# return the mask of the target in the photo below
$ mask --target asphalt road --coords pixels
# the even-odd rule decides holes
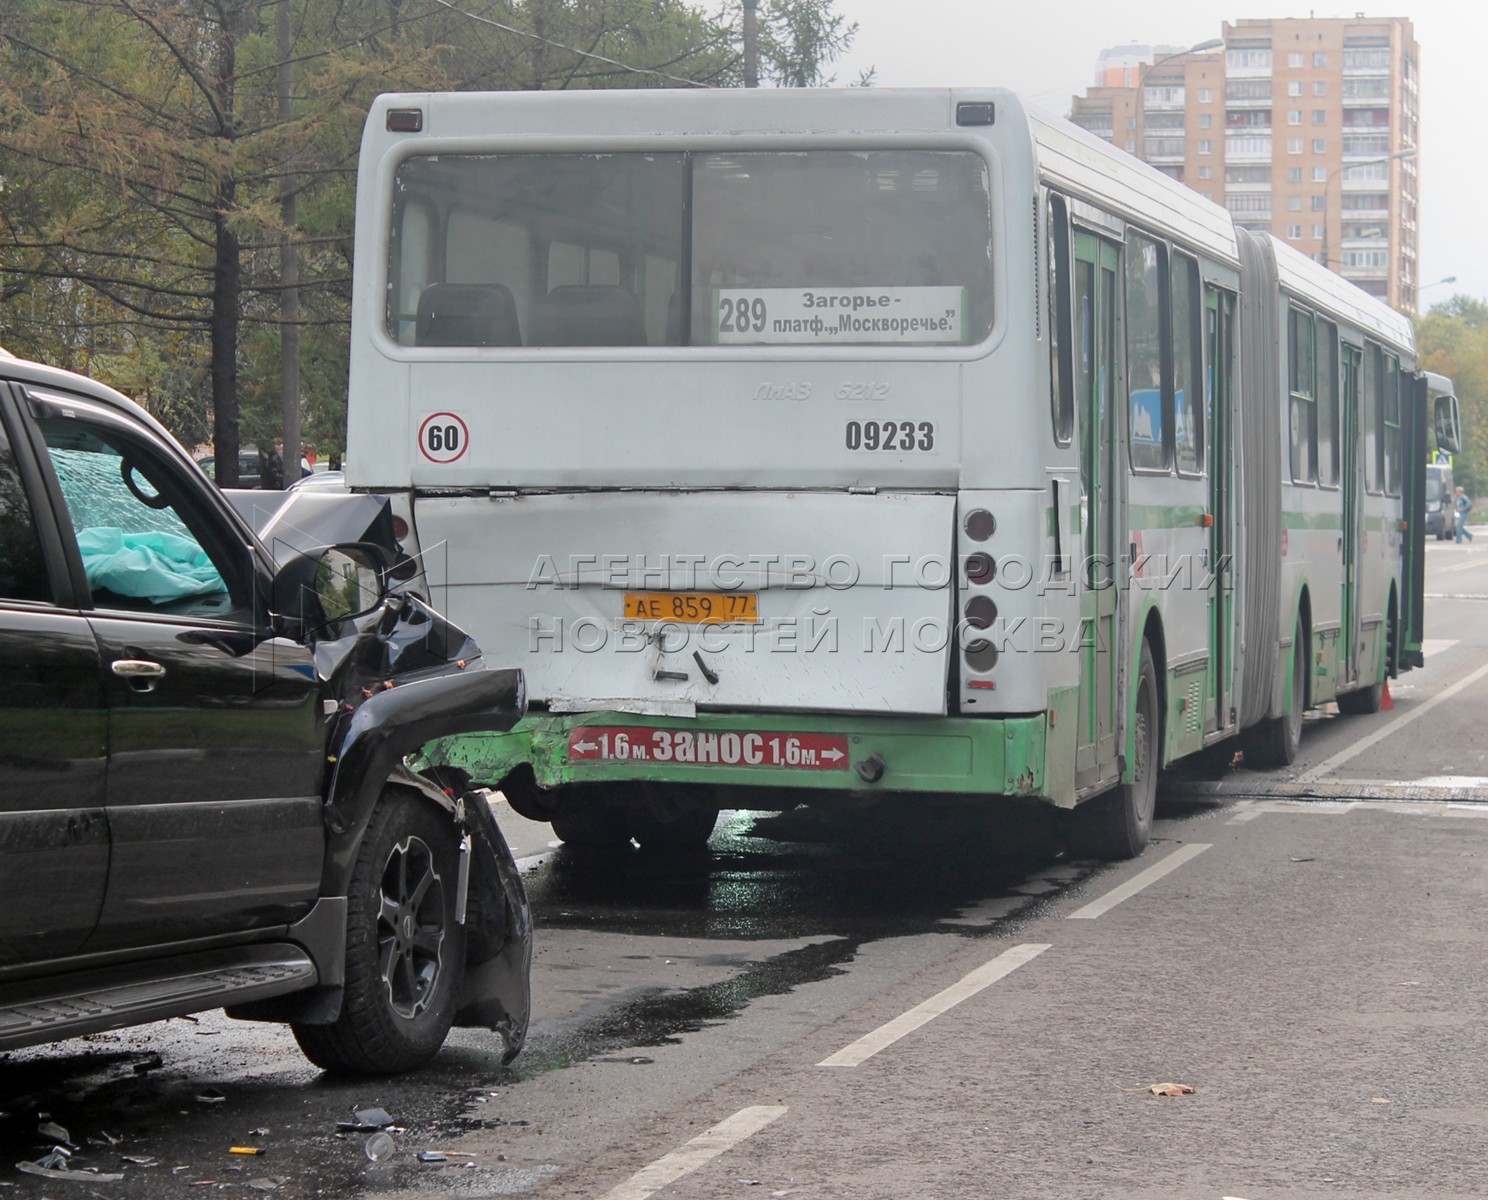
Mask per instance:
[[[1048,858],[963,816],[832,824],[808,815],[725,814],[706,857],[685,862],[640,854],[580,857],[498,804],[498,814],[525,868],[538,922],[532,1042],[512,1070],[501,1070],[493,1037],[459,1030],[430,1070],[376,1085],[329,1082],[307,1066],[285,1032],[210,1015],[29,1050],[0,1059],[0,1196],[190,1197],[219,1191],[304,1197],[525,1195],[541,1200],[781,1196],[828,1198],[1422,1197],[1488,1196],[1487,921],[1488,785],[1488,547],[1428,547],[1428,665],[1392,685],[1393,709],[1372,717],[1310,717],[1297,763],[1284,772],[1229,771],[1218,781],[1175,780],[1163,797],[1154,845],[1136,862],[1109,867]],[[73,1165],[123,1175],[118,1181],[41,1180],[14,1169],[49,1146],[39,1124],[62,1124],[77,1147]],[[336,1128],[372,1104],[395,1117],[392,1154],[370,1161],[366,1134]],[[1158,1083],[1194,1090],[1155,1096]]]

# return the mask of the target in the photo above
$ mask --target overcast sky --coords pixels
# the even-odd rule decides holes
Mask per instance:
[[[1420,50],[1421,91],[1420,202],[1421,284],[1456,275],[1457,283],[1426,288],[1420,298],[1424,309],[1460,292],[1488,302],[1488,15],[1482,0],[1406,0],[1399,4],[1333,8],[1282,2],[1238,8],[1208,0],[1016,0],[838,0],[836,10],[860,26],[852,54],[837,65],[836,82],[853,83],[863,67],[876,67],[876,86],[1004,86],[1061,115],[1068,113],[1070,97],[1092,85],[1100,50],[1130,43],[1188,46],[1220,36],[1225,19],[1351,16],[1411,18]]]

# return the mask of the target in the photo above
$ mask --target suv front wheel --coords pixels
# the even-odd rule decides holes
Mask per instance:
[[[455,830],[447,817],[422,800],[391,790],[382,797],[362,841],[349,892],[344,993],[340,1017],[331,1025],[294,1025],[295,1036],[307,1058],[323,1069],[351,1073],[394,1073],[421,1066],[439,1050],[452,1024],[464,970],[465,930],[456,921],[458,846]]]

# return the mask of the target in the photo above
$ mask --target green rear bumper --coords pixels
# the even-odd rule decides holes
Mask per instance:
[[[465,770],[477,786],[496,787],[515,767],[529,763],[540,786],[632,780],[852,792],[911,792],[1033,797],[1047,796],[1045,764],[1049,738],[1045,714],[1003,718],[924,718],[773,714],[702,713],[689,720],[607,712],[576,715],[531,714],[508,733],[471,733],[431,743],[423,752],[431,764],[445,764]],[[846,741],[847,759],[830,769],[759,765],[725,765],[571,757],[570,742],[597,740],[575,732],[603,728],[689,731],[694,735],[833,735]]]

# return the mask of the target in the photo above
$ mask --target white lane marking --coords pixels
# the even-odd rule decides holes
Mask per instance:
[[[1245,824],[1266,813],[1340,814],[1349,812],[1363,803],[1356,801],[1283,800],[1270,801],[1250,800],[1236,805],[1237,812],[1226,824]]]
[[[1488,675],[1488,664],[1475,671],[1408,712],[1400,714],[1371,734],[1301,775],[1296,782],[1305,784],[1316,780],[1372,746],[1384,738],[1395,733],[1463,690]]]
[[[776,1120],[788,1111],[787,1106],[751,1106],[743,1109],[642,1169],[625,1182],[606,1193],[602,1200],[644,1200],[677,1179],[694,1171]]]
[[[1050,944],[1022,944],[1011,948],[971,972],[958,982],[821,1061],[818,1066],[836,1066],[855,1067],[885,1048],[1004,977],[1050,948]]]
[[[1424,639],[1422,645],[1423,656],[1429,659],[1436,655],[1443,654],[1459,643],[1457,639]]]
[[[1480,568],[1484,565],[1475,558],[1472,558],[1467,561],[1447,566],[1437,567],[1433,570],[1440,573],[1455,572],[1475,568]]]
[[[1070,914],[1067,919],[1095,919],[1158,880],[1162,878],[1202,852],[1210,848],[1210,844],[1192,843],[1180,848],[1165,858],[1112,890],[1103,897],[1086,905]]]
[[[1488,803],[1434,803],[1411,800],[1372,800],[1345,802],[1297,800],[1280,800],[1270,801],[1250,800],[1234,805],[1236,812],[1226,824],[1245,824],[1266,813],[1282,814],[1335,815],[1363,809],[1405,816],[1455,817],[1488,819]]]

